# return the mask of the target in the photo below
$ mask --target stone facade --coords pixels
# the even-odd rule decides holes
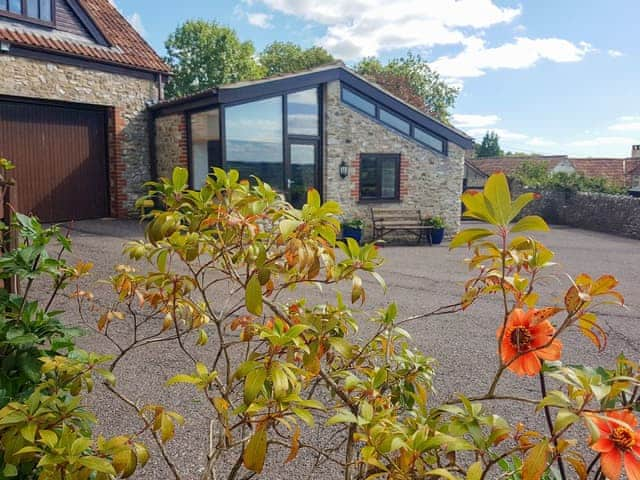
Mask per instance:
[[[541,215],[548,223],[564,225],[638,239],[640,239],[640,199],[629,196],[578,192],[551,191],[542,193],[540,199],[534,201],[523,211],[522,215]],[[523,190],[515,186],[514,195],[521,194]]]
[[[186,115],[182,113],[172,115],[162,116],[155,119],[155,136],[157,171],[158,177],[163,177],[170,178],[174,167],[179,166],[188,167],[189,162],[188,157],[187,134]]]
[[[111,216],[123,217],[135,214],[134,203],[141,193],[143,183],[150,179],[150,160],[147,103],[158,101],[157,84],[153,80],[31,59],[0,54],[0,95],[4,95],[89,104],[108,107],[109,119],[109,156],[111,207]]]
[[[447,234],[451,235],[459,229],[461,208],[460,200],[464,171],[465,150],[449,141],[447,155],[443,155],[397,133],[343,104],[340,97],[340,82],[327,83],[325,99],[325,119],[326,155],[324,161],[324,199],[337,201],[341,204],[346,216],[361,218],[370,223],[370,208],[374,206],[384,208],[418,208],[424,216],[442,216],[447,224]],[[400,200],[393,202],[360,203],[359,198],[359,177],[360,155],[365,153],[392,153],[401,155],[400,178]],[[339,173],[339,165],[343,160],[349,165],[350,178],[341,179]]]

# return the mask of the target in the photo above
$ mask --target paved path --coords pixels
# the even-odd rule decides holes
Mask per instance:
[[[610,331],[609,349],[600,355],[591,344],[575,330],[564,338],[566,362],[612,365],[619,351],[636,360],[640,358],[640,241],[556,226],[551,233],[538,236],[558,255],[557,279],[549,279],[543,290],[550,305],[559,300],[557,295],[568,287],[568,280],[560,272],[564,270],[573,275],[584,272],[594,275],[613,273],[621,282],[620,290],[627,298],[628,310],[607,308],[601,318]],[[470,395],[479,394],[485,390],[497,363],[495,333],[501,318],[497,298],[480,302],[465,313],[414,322],[409,327],[418,348],[439,360],[437,383],[438,397],[445,398],[462,391]],[[466,252],[462,250],[451,252],[444,246],[427,247],[394,246],[381,249],[387,261],[381,272],[390,286],[386,296],[368,280],[370,309],[379,308],[392,301],[398,302],[401,318],[458,301],[468,271],[463,263]],[[176,452],[180,466],[189,472],[186,478],[195,478],[206,439],[206,407],[195,398],[190,388],[175,387],[169,402],[158,397],[163,381],[185,368],[183,360],[173,351],[161,348],[131,357],[132,361],[122,366],[118,373],[123,383],[122,387],[135,397],[148,402],[165,402],[185,415],[188,420],[171,449]],[[114,265],[126,262],[120,255],[123,241],[140,237],[141,229],[137,222],[105,221],[78,222],[74,227],[74,256],[94,262],[96,277],[108,277]],[[94,404],[103,420],[101,428],[107,433],[132,430],[133,423],[128,411],[114,402],[103,399]],[[275,461],[269,468],[268,479],[307,478],[311,459],[304,457],[285,467]],[[535,394],[537,386],[536,380],[518,379],[508,374],[499,390],[506,393]],[[169,478],[161,464],[154,459],[138,478]],[[83,346],[98,351],[108,351],[108,346],[101,337],[89,336],[82,339]],[[511,411],[503,405],[495,405],[496,412],[522,419],[522,412]],[[319,472],[321,478],[336,478],[339,472],[330,469]],[[525,415],[525,421],[536,424],[540,419]],[[77,316],[70,314],[70,322],[77,322]],[[96,286],[97,293],[104,292],[103,287]]]

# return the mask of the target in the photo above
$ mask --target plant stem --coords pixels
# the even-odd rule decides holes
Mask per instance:
[[[545,405],[544,410],[546,419],[550,434],[553,435],[553,424],[550,409],[548,405]],[[545,379],[544,374],[541,370],[539,375],[542,398],[546,398],[547,394],[546,382]],[[563,461],[561,456],[558,452],[558,457],[557,461],[562,480],[566,480],[566,475]],[[558,450],[558,445],[557,438],[554,437],[553,442],[556,453]]]

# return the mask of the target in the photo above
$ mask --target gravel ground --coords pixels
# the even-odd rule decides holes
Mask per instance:
[[[585,272],[595,275],[612,272],[620,281],[620,290],[627,299],[628,310],[608,308],[600,317],[610,334],[608,350],[601,354],[580,334],[572,331],[564,337],[565,362],[612,365],[621,350],[630,358],[640,361],[640,330],[638,326],[640,303],[640,242],[609,235],[556,226],[551,233],[538,236],[555,252],[560,263],[557,272],[565,271],[572,275]],[[418,348],[439,360],[436,379],[437,397],[442,400],[461,391],[470,396],[482,394],[487,388],[497,364],[495,334],[500,319],[500,305],[497,299],[482,300],[464,313],[418,321],[408,326]],[[165,389],[161,386],[167,379],[190,368],[178,351],[161,345],[134,354],[118,368],[119,387],[133,398],[143,403],[161,403],[183,414],[188,419],[169,446],[185,479],[197,478],[203,464],[203,454],[207,442],[208,410],[189,386]],[[384,306],[393,301],[397,302],[401,318],[422,313],[438,306],[457,302],[468,273],[463,261],[466,252],[462,250],[450,252],[445,245],[432,247],[388,246],[381,249],[386,262],[381,271],[389,286],[386,296],[372,281],[367,279],[368,307],[373,310]],[[102,220],[75,223],[73,232],[74,250],[73,257],[95,263],[94,280],[107,277],[113,272],[113,266],[126,261],[121,255],[123,242],[141,237],[142,229],[138,223],[130,221]],[[99,431],[108,434],[137,431],[139,420],[107,392],[99,391],[91,399],[91,406],[100,418]],[[297,460],[283,466],[284,453],[267,464],[263,479],[339,478],[340,471],[329,464],[313,471],[314,457],[301,453]],[[538,380],[520,379],[508,374],[503,379],[498,392],[520,395],[536,395]],[[523,420],[532,426],[540,425],[541,416],[521,411],[519,406],[507,407],[503,404],[492,406],[495,412],[512,419]],[[136,476],[140,479],[163,479],[172,477],[155,453],[148,466]],[[569,285],[566,278],[559,274],[556,280],[549,280],[542,290],[549,305],[559,300],[557,296]],[[98,352],[112,353],[112,348],[102,336],[89,334],[80,340],[81,347]],[[71,303],[61,302],[70,324],[79,324],[80,320]],[[91,286],[98,296],[106,294],[104,285],[96,284]],[[320,300],[319,293],[315,289],[304,292],[312,300]],[[205,349],[198,349],[196,354],[205,361],[208,357]],[[46,295],[45,287],[39,287],[39,294]],[[317,437],[318,446],[328,439]]]

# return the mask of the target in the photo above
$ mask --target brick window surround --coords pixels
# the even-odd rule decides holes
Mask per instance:
[[[399,181],[400,187],[398,200],[373,200],[380,202],[401,202],[408,195],[408,176],[409,164],[407,157],[401,153],[400,158]],[[350,179],[352,188],[351,191],[351,197],[356,201],[360,201],[360,172],[361,156],[371,152],[368,152],[364,154],[360,153],[356,157],[352,162],[350,168],[351,172]]]

